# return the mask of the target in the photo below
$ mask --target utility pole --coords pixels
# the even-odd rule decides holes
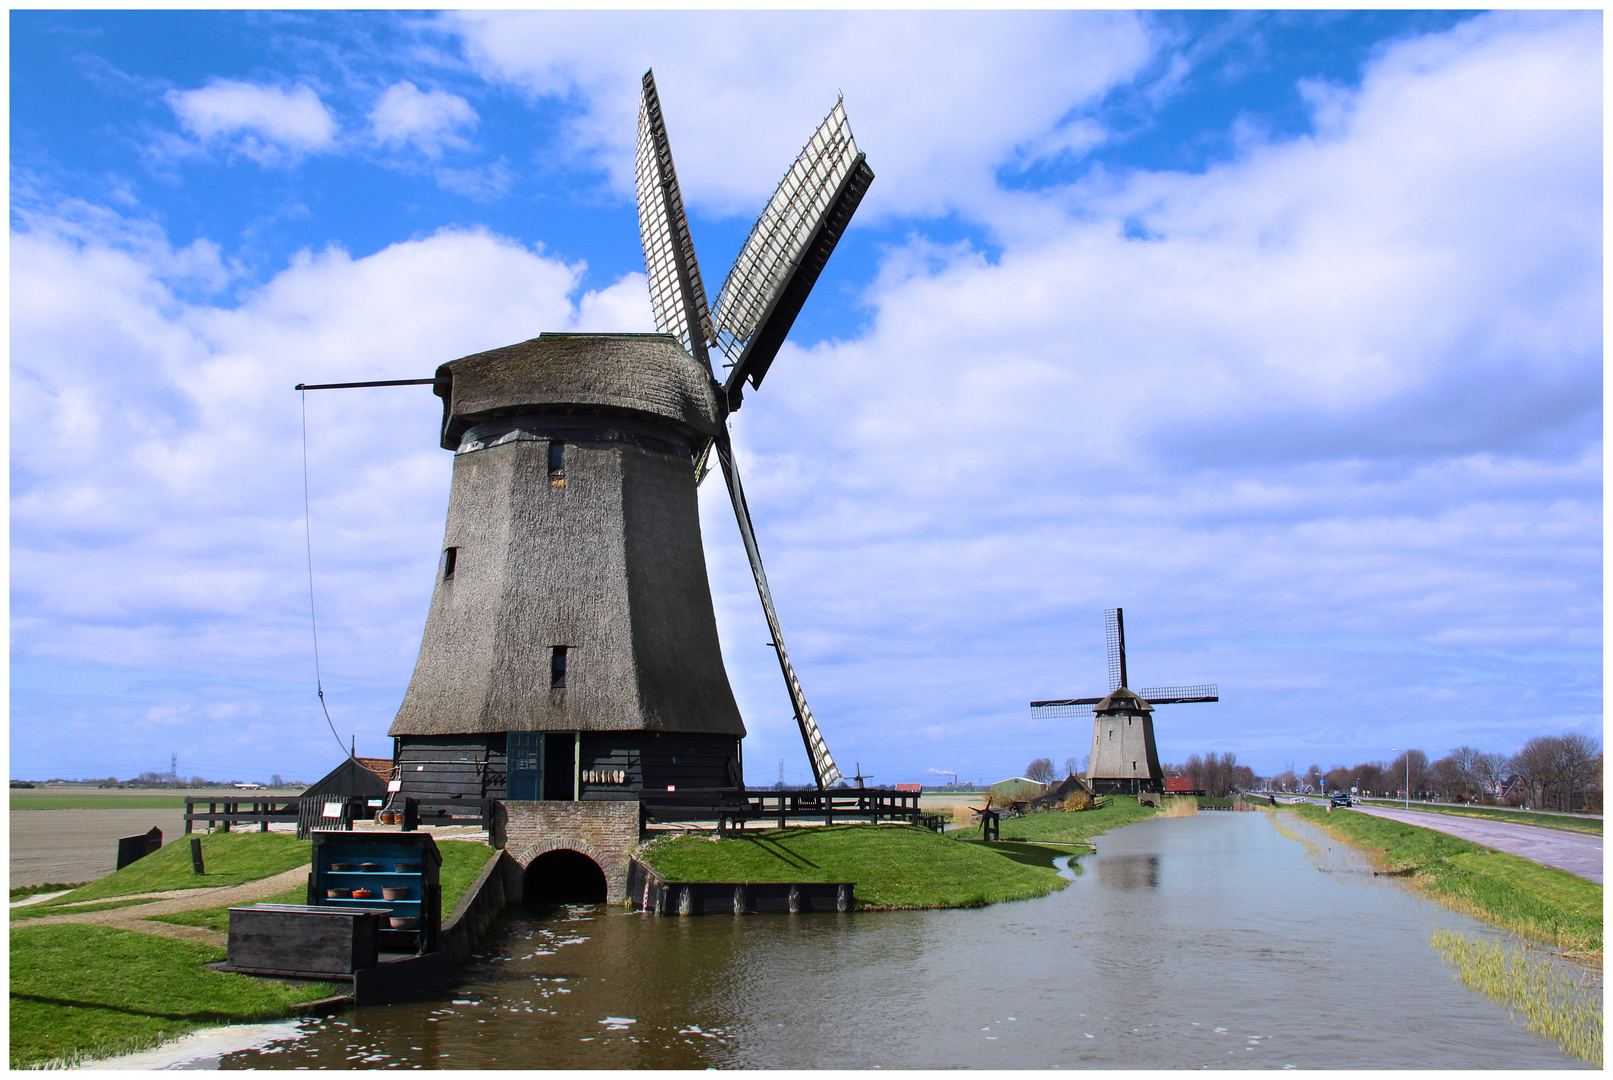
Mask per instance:
[[[177,771],[177,753],[171,753],[170,780],[176,783],[178,782]]]

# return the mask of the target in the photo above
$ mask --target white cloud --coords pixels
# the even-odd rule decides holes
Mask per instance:
[[[1001,198],[991,174],[1022,143],[1041,138],[1073,110],[1092,105],[1110,87],[1135,75],[1151,52],[1148,36],[1137,16],[1122,13],[974,12],[642,12],[625,19],[609,14],[557,12],[459,12],[446,16],[446,25],[462,34],[473,60],[490,79],[517,84],[530,93],[580,99],[587,106],[569,124],[574,151],[599,158],[621,192],[631,192],[640,78],[653,65],[683,190],[689,201],[720,213],[755,214],[842,90],[854,132],[878,177],[859,216],[863,221],[882,214],[980,213]],[[1078,125],[1066,133],[1066,144],[1091,145],[1097,135]]]
[[[220,79],[204,87],[187,91],[171,90],[164,96],[183,126],[205,144],[223,144],[262,164],[275,164],[334,146],[338,123],[313,89],[303,85],[288,89]]]
[[[445,147],[463,147],[469,144],[461,131],[475,128],[479,118],[472,106],[462,97],[442,90],[423,92],[411,81],[402,80],[389,87],[381,96],[369,116],[375,136],[383,144],[396,148],[411,144],[430,157],[437,157]]]

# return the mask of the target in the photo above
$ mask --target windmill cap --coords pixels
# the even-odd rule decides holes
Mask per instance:
[[[1113,691],[1094,707],[1094,713],[1113,711],[1152,712],[1153,707],[1131,690],[1122,687]]]
[[[545,333],[534,339],[450,361],[437,368],[434,392],[444,399],[442,447],[456,450],[466,429],[487,420],[561,407],[600,409],[667,423],[682,434],[712,437],[721,432],[715,385],[707,371],[669,334],[591,334]]]

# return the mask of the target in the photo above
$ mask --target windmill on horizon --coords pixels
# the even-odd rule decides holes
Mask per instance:
[[[1122,608],[1105,611],[1105,631],[1109,672],[1109,692],[1107,696],[1030,702],[1034,716],[1060,717],[1093,714],[1094,727],[1087,781],[1096,794],[1163,792],[1164,774],[1159,760],[1151,714],[1155,705],[1210,702],[1219,701],[1217,684],[1145,688],[1138,691],[1129,690]]]

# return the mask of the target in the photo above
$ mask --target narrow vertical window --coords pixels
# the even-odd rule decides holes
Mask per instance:
[[[444,581],[452,580],[455,575],[457,560],[457,547],[447,547],[443,552],[441,559],[441,576]]]
[[[565,487],[564,454],[565,445],[563,441],[555,440],[550,442],[548,454],[548,468],[549,480],[552,486]]]
[[[558,645],[552,647],[551,664],[551,689],[563,689],[566,685],[566,667],[568,646]]]

